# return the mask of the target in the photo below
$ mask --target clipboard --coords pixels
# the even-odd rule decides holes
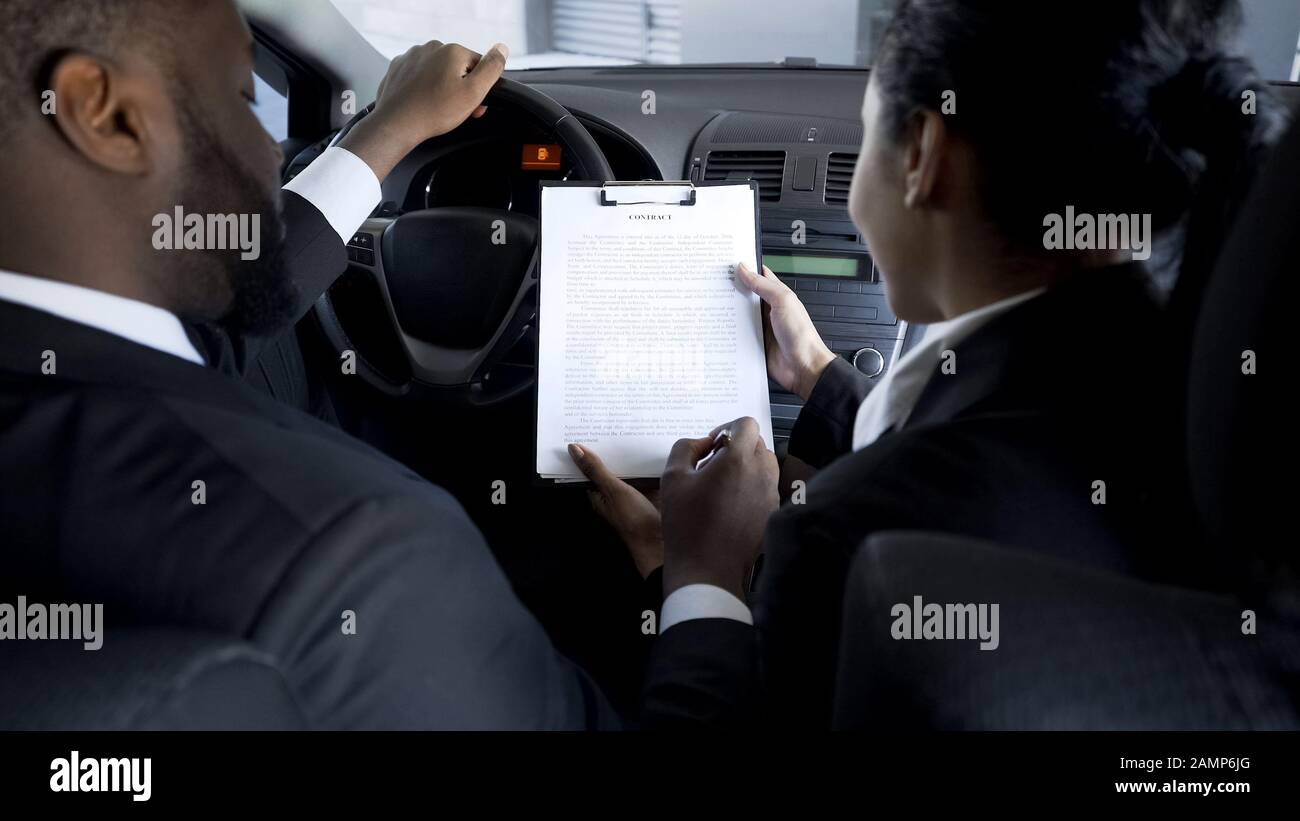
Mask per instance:
[[[600,206],[617,207],[621,205],[648,205],[652,204],[673,205],[673,199],[653,199],[636,201],[618,200],[612,199],[611,194],[618,193],[620,188],[625,190],[634,187],[659,187],[688,188],[688,198],[683,200],[679,199],[675,204],[679,207],[690,207],[696,205],[697,199],[696,185],[688,181],[676,182],[672,181],[626,182],[609,181],[600,187]],[[735,185],[735,183],[720,183],[726,185]],[[755,189],[757,184],[751,182]],[[543,182],[543,187],[548,184]]]
[[[599,206],[616,208],[622,206],[662,206],[668,208],[688,208],[697,205],[697,192],[699,188],[749,186],[753,202],[755,261],[762,266],[762,249],[760,191],[758,183],[752,180],[693,182],[689,180],[594,181],[544,180],[539,182],[539,187],[590,188]],[[534,393],[532,426],[533,436],[533,459],[530,471],[532,486],[592,490],[595,484],[585,479],[565,479],[545,478],[538,473],[536,461],[540,395],[541,326],[544,321],[541,293],[545,285],[545,273],[541,265],[544,234],[538,230],[538,260],[537,313],[538,341],[534,353],[534,368],[538,378],[538,388]],[[658,489],[660,478],[624,478],[630,486],[640,489]],[[627,196],[633,188],[657,190],[663,194],[640,193],[635,201]],[[686,197],[673,196],[673,191],[686,190]],[[681,431],[681,436],[694,435],[694,431]],[[731,421],[720,419],[718,424]]]

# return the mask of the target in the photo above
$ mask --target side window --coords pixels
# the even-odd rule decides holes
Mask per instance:
[[[1300,82],[1300,37],[1297,41],[1296,53],[1294,58],[1290,76],[1289,78],[1291,82]]]
[[[253,108],[254,112],[263,126],[277,142],[284,142],[289,136],[289,106],[287,96],[278,91],[258,74],[255,78],[256,97],[257,103]]]
[[[1279,2],[1275,3],[1243,3],[1245,15],[1238,49],[1253,61],[1264,80],[1300,80],[1300,44],[1297,40],[1300,35],[1300,4]]]

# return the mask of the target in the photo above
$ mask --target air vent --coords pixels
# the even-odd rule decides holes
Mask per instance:
[[[847,205],[851,181],[858,154],[831,153],[828,157],[824,203],[829,204]]]
[[[741,181],[752,180],[758,183],[761,202],[775,202],[780,200],[786,155],[784,151],[715,151],[708,154],[704,178],[705,182]]]

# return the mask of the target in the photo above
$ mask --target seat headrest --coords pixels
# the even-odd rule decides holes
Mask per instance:
[[[1296,309],[1295,280],[1300,271],[1300,124],[1298,120],[1275,148],[1246,199],[1206,287],[1192,337],[1188,386],[1187,448],[1192,492],[1209,537],[1215,546],[1237,558],[1292,562],[1300,557],[1287,534],[1296,455],[1296,414],[1288,398],[1294,394],[1295,357],[1283,337]]]

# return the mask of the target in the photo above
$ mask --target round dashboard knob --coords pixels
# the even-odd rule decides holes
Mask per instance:
[[[864,347],[856,352],[853,357],[852,363],[856,369],[870,378],[874,378],[883,373],[886,363],[882,353],[873,347]]]

